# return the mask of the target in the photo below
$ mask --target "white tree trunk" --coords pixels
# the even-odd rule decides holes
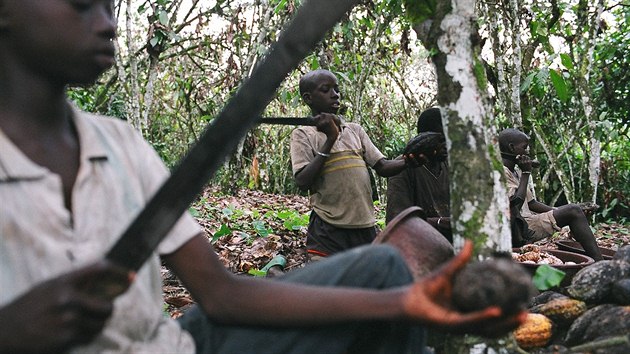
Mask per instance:
[[[128,51],[129,68],[130,76],[127,80],[120,80],[123,82],[129,82],[129,97],[127,100],[127,107],[126,111],[130,113],[128,120],[133,127],[139,131],[142,131],[143,126],[141,122],[140,102],[138,68],[138,60],[136,55],[134,55],[136,50],[133,38],[133,31],[134,21],[132,15],[134,8],[132,5],[132,0],[127,0],[126,3],[125,16],[126,32],[125,44]],[[119,73],[124,75],[125,71],[123,67],[119,68]],[[123,63],[120,59],[118,62]]]
[[[438,69],[438,74],[447,75],[439,80],[439,104],[445,108],[445,130],[449,152],[451,192],[451,209],[454,231],[454,243],[457,249],[461,246],[465,237],[475,240],[482,255],[488,255],[491,250],[501,250],[506,251],[511,249],[511,237],[508,219],[509,213],[506,187],[502,182],[502,169],[496,148],[491,155],[489,148],[489,134],[494,133],[487,123],[491,118],[492,113],[485,98],[485,76],[480,75],[478,70],[480,65],[478,48],[473,47],[471,39],[477,36],[474,13],[475,7],[475,0],[453,0],[451,4],[452,8],[444,17],[440,24],[441,33],[437,39],[438,50],[444,55],[443,70]],[[444,80],[451,81],[449,85],[440,85]],[[452,86],[458,88],[457,92],[453,92]]]
[[[157,79],[159,68],[159,59],[150,55],[148,70],[147,68],[147,82],[145,87],[144,104],[144,108],[142,111],[142,123],[144,128],[148,130],[151,128],[151,121],[150,117],[152,113],[153,109],[152,109],[154,100],[155,90],[155,80]]]
[[[520,2],[517,0],[510,0],[509,2],[512,21],[511,35],[512,49],[512,60],[511,95],[511,106],[509,111],[510,117],[514,125],[519,128],[523,125],[521,113],[520,87],[521,81],[522,60],[520,20]]]
[[[589,19],[589,27],[585,55],[581,60],[580,73],[579,77],[577,78],[581,101],[585,116],[589,129],[589,135],[590,145],[588,171],[591,190],[591,202],[596,202],[600,173],[601,151],[601,143],[596,134],[596,125],[597,115],[592,106],[592,96],[588,81],[591,73],[593,60],[593,54],[597,32],[599,19],[603,10],[603,0],[599,0],[592,10],[592,14]]]

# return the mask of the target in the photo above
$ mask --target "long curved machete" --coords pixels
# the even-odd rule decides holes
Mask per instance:
[[[106,258],[116,264],[131,270],[138,270],[150,256],[161,241],[223,162],[226,157],[234,150],[239,141],[253,125],[264,109],[272,99],[277,89],[290,71],[294,70],[301,61],[358,0],[309,0],[300,7],[291,23],[282,32],[277,42],[272,45],[262,61],[230,100],[219,115],[207,128],[199,140],[181,161],[177,167],[107,254]]]

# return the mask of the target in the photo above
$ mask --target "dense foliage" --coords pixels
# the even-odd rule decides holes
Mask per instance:
[[[627,1],[604,3],[582,0],[516,2],[524,7],[512,11],[508,7],[515,2],[482,3],[479,10],[480,36],[489,52],[485,65],[495,106],[496,126],[520,125],[534,138],[534,150],[542,165],[537,191],[540,199],[550,203],[568,201],[590,200],[594,193],[589,184],[589,163],[594,139],[601,145],[600,180],[596,200],[601,206],[599,218],[630,218],[627,198],[630,194],[630,152],[628,98],[629,11]],[[117,7],[120,29],[118,41],[119,51],[117,64],[95,87],[73,89],[70,96],[83,108],[126,119],[139,129],[170,166],[174,165],[218,113],[240,83],[249,73],[299,5],[297,0],[242,1],[118,0]],[[297,82],[300,75],[312,69],[323,67],[336,73],[340,81],[346,119],[363,124],[378,147],[389,157],[395,157],[415,131],[415,119],[422,110],[435,104],[436,83],[428,52],[417,41],[409,23],[413,18],[401,0],[360,1],[350,16],[332,30],[324,41],[285,82],[264,114],[268,116],[303,116],[308,114],[299,97]],[[227,192],[246,187],[270,192],[297,193],[290,168],[289,139],[291,127],[260,126],[249,134],[212,182]],[[518,68],[510,65],[516,43],[522,50],[522,61]],[[521,102],[505,103],[513,98],[506,94],[516,88]],[[523,33],[518,41],[507,41],[517,29]],[[382,198],[386,180],[376,179]],[[513,13],[520,17],[516,26],[511,24]],[[585,97],[592,108],[591,112],[584,108]],[[598,7],[606,13],[605,21],[599,14]],[[519,74],[515,82],[510,81],[517,69]],[[515,119],[514,105],[522,115]]]

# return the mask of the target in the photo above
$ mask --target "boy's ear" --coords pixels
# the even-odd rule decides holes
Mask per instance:
[[[509,152],[512,153],[514,152],[515,148],[514,149],[514,145],[513,143],[509,143],[508,146]]]
[[[305,92],[302,94],[302,98],[304,102],[308,105],[312,104],[311,103],[311,93],[309,92]]]

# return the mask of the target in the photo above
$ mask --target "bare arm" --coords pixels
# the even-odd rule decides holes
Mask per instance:
[[[451,226],[450,217],[429,217],[425,220],[432,226],[440,230],[450,230]]]
[[[403,288],[389,291],[386,295],[380,292],[359,289],[320,287],[301,285],[243,276],[235,276],[228,272],[218,259],[205,238],[200,235],[183,246],[174,253],[164,258],[168,264],[184,283],[204,310],[214,319],[222,322],[256,324],[281,325],[298,325],[340,322],[345,320],[402,318],[402,304]],[[250,296],[253,292],[257,293],[255,297]]]
[[[374,169],[380,177],[389,177],[397,175],[405,169],[407,165],[405,159],[400,159],[388,160],[384,158],[378,161],[374,166]]]
[[[526,201],[526,196],[528,185],[529,177],[531,173],[533,161],[529,156],[525,155],[517,155],[516,158],[516,164],[518,165],[522,172],[519,182],[518,188],[514,196],[522,198],[522,200]],[[528,208],[532,211],[537,213],[541,213],[546,212],[553,209],[553,208],[545,204],[535,200],[528,201]]]
[[[295,180],[297,185],[301,190],[305,191],[309,189],[314,183],[319,176],[327,157],[318,154],[312,161],[298,172],[295,176]],[[324,154],[329,154],[335,141],[334,139],[328,138],[325,143],[320,152]]]
[[[186,285],[202,308],[215,320],[232,323],[300,326],[318,324],[329,324],[361,320],[385,320],[410,319],[422,324],[432,325],[452,331],[468,331],[480,328],[480,324],[501,323],[503,333],[519,324],[520,318],[502,318],[499,308],[490,308],[475,313],[463,314],[453,311],[446,302],[450,301],[449,288],[454,273],[466,263],[472,252],[472,247],[453,265],[449,269],[411,286],[385,290],[370,290],[351,288],[337,288],[312,286],[236,276],[228,273],[219,261],[205,238],[200,235],[187,243],[174,253],[165,257],[168,264]],[[256,297],[250,296],[255,291]]]
[[[407,169],[407,170],[389,178],[387,186],[386,222],[388,223],[405,209],[416,205],[416,197],[415,195],[417,192],[413,186],[416,183],[415,178],[416,169]],[[445,230],[451,230],[450,217],[428,217],[425,219],[429,224],[435,228]]]
[[[529,209],[534,212],[539,213],[543,213],[554,209],[554,208],[535,200],[531,200],[528,204]]]
[[[512,197],[519,198],[523,201],[525,201],[527,197],[528,186],[532,168],[532,162],[530,157],[526,155],[520,155],[516,157],[516,162],[522,172],[520,176],[518,188],[516,189],[515,193]]]
[[[340,130],[339,126],[340,122],[338,118],[331,114],[324,113],[314,117],[317,121],[317,129],[325,134],[327,138],[319,153],[324,155],[319,154],[295,175],[295,181],[299,188],[304,191],[308,190],[314,183],[318,177],[327,158],[327,156],[330,152],[339,135]]]

